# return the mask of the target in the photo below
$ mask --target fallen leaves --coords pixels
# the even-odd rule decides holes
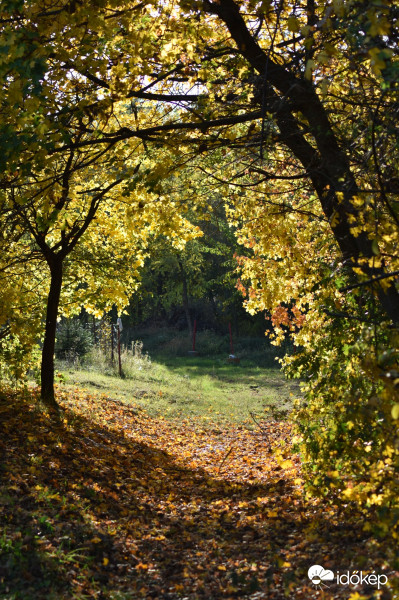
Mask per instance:
[[[39,410],[35,397],[7,394],[0,400],[3,428],[0,444],[4,455],[1,477],[0,505],[2,512],[0,591],[3,598],[105,598],[214,599],[247,598],[252,600],[293,598],[298,599],[347,597],[342,590],[315,590],[307,577],[308,567],[323,560],[324,568],[364,568],[362,562],[375,570],[389,560],[389,551],[376,544],[373,559],[369,538],[354,515],[343,522],[333,510],[318,501],[305,501],[302,494],[299,459],[295,456],[276,461],[268,450],[271,443],[275,446],[291,435],[289,425],[271,421],[252,431],[241,426],[205,426],[198,420],[176,422],[151,418],[137,407],[116,402],[108,398],[88,396],[76,390],[73,394],[59,397],[64,411],[59,421]]]

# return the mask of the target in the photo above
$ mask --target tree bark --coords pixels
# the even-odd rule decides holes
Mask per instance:
[[[187,323],[190,338],[192,338],[193,332],[189,307],[188,290],[187,281],[184,269],[182,264],[179,260],[179,266],[181,274],[182,284],[182,295],[183,307],[185,312]]]
[[[350,214],[355,221],[361,222],[361,216],[352,201],[359,191],[347,157],[335,134],[327,113],[311,83],[296,76],[285,66],[279,64],[260,47],[253,37],[242,16],[235,0],[219,0],[212,2],[205,0],[204,5],[207,11],[218,16],[224,23],[241,54],[264,79],[263,85],[267,87],[267,110],[274,115],[281,134],[282,141],[300,162],[307,172],[320,201],[324,214],[330,222],[332,231],[342,253],[343,261],[348,268],[361,266],[371,281],[376,279],[373,288],[383,309],[394,323],[399,323],[399,293],[393,281],[388,285],[380,280],[387,274],[384,268],[363,264],[361,259],[373,259],[372,242],[364,231],[356,237],[352,234],[349,219]],[[293,112],[301,113],[306,117],[315,145],[309,144],[304,135]]]
[[[58,314],[62,284],[63,270],[63,261],[59,259],[51,262],[50,267],[51,279],[50,288],[47,301],[46,320],[45,333],[42,352],[41,373],[41,399],[49,408],[58,410],[58,405],[55,398],[54,387],[54,356],[57,318]]]

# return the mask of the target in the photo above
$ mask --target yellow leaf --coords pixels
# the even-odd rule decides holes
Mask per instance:
[[[346,498],[351,499],[354,494],[355,493],[353,489],[351,488],[346,488],[342,493],[342,495]]]
[[[305,77],[307,79],[311,79],[312,73],[316,65],[314,60],[310,59],[306,62]]]
[[[104,557],[103,560],[103,565],[106,566],[108,565],[109,561],[110,560],[106,557]]]
[[[395,420],[399,419],[399,403],[395,403],[397,404],[394,404],[391,410],[391,414],[393,419]]]

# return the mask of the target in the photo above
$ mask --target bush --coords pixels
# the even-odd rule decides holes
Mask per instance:
[[[142,341],[138,340],[131,343],[130,348],[122,346],[121,351],[121,360],[123,377],[133,379],[139,376],[142,371],[149,371],[152,367],[151,360],[147,353],[143,353],[143,345]],[[118,354],[115,348],[114,361],[112,361],[110,355],[105,354],[101,347],[95,346],[85,355],[83,363],[85,369],[92,371],[99,372],[105,375],[118,376],[119,374]]]
[[[143,341],[137,340],[132,342],[130,348],[123,347],[121,354],[122,370],[125,377],[130,378],[134,378],[138,376],[140,371],[146,370],[147,371],[151,369],[152,365],[151,360],[148,354],[143,352]]]
[[[57,333],[55,351],[57,358],[61,359],[74,361],[78,358],[82,357],[89,353],[93,345],[92,337],[90,333],[78,319],[64,319],[59,325],[57,329]]]
[[[353,502],[369,510],[367,527],[379,534],[389,533],[399,538],[399,422],[395,408],[399,402],[397,333],[380,327],[378,337],[374,328],[355,321],[341,321],[337,323],[333,321],[321,331],[317,345],[285,359],[286,369],[291,376],[307,377],[302,387],[307,403],[300,402],[294,414],[297,435],[295,439],[303,459],[302,467],[307,479],[307,487],[310,493],[321,496],[339,504]]]

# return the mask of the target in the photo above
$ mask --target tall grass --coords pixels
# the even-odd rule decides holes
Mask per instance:
[[[112,376],[119,376],[119,363],[117,350],[114,351],[114,356],[113,361],[109,354],[105,354],[102,348],[97,346],[92,348],[89,352],[82,357],[75,356],[69,359],[67,358],[59,363],[64,368],[97,372]],[[139,340],[131,342],[129,349],[122,345],[121,352],[121,358],[123,377],[135,378],[143,371],[149,372],[153,367],[151,359],[147,352],[143,352],[143,342]]]

